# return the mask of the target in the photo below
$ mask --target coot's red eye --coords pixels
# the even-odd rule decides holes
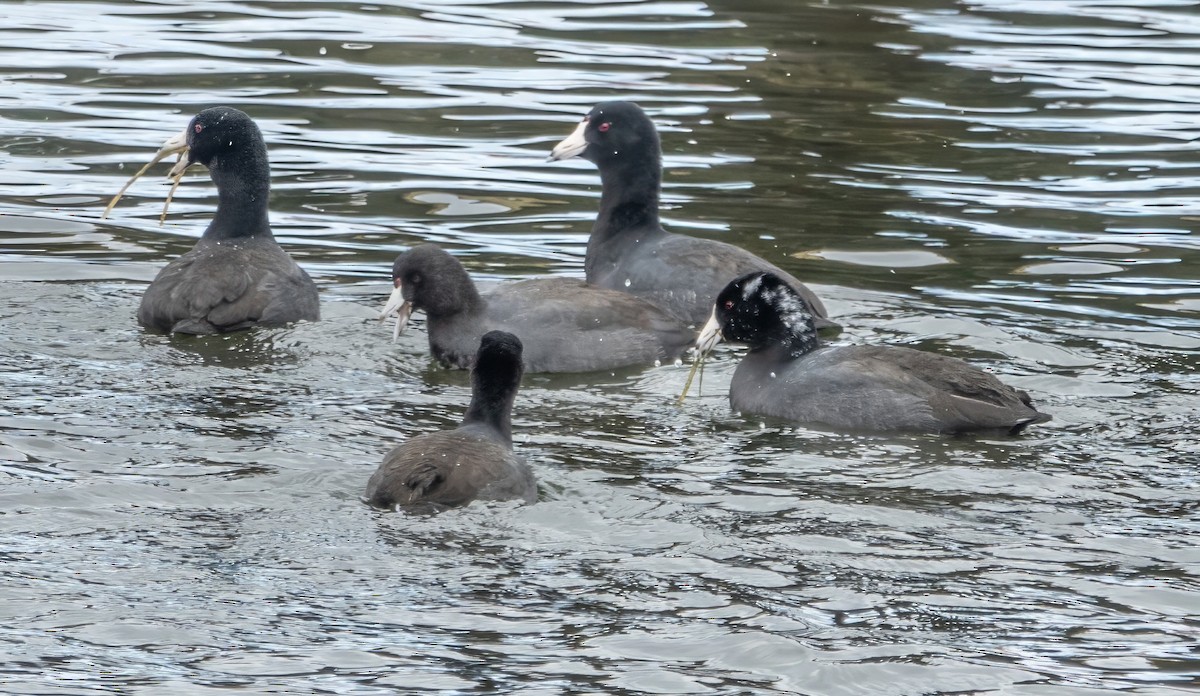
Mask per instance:
[[[606,132],[610,129],[611,125],[609,122],[602,122],[598,127],[599,132]]]
[[[194,128],[195,133],[199,134],[203,129],[204,126],[201,124],[196,124],[195,123]]]
[[[732,310],[735,304],[734,301],[730,300],[726,300],[724,303],[724,309],[727,310]]]

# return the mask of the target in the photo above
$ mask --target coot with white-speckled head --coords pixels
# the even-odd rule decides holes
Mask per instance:
[[[167,141],[160,153],[172,151],[187,152],[170,173],[176,177],[190,164],[206,165],[218,191],[218,205],[212,221],[194,248],[164,267],[144,293],[137,319],[142,326],[159,331],[192,334],[222,333],[260,325],[279,325],[301,320],[319,319],[318,293],[314,282],[275,241],[268,222],[269,167],[265,143],[258,127],[244,112],[228,107],[215,107],[198,112],[183,132]]]
[[[698,327],[706,320],[715,297],[730,279],[751,271],[769,271],[788,281],[810,305],[818,329],[835,328],[819,298],[798,280],[755,254],[726,243],[670,233],[661,228],[658,210],[661,184],[661,144],[654,124],[637,104],[617,101],[597,104],[572,133],[554,148],[550,158],[557,161],[579,156],[597,165],[603,182],[600,210],[590,236],[586,252],[585,267],[587,282],[641,296]]]
[[[913,431],[955,433],[991,430],[1015,435],[1029,425],[1050,420],[1050,416],[1036,410],[1028,395],[959,359],[897,346],[822,346],[806,304],[790,285],[774,274],[754,272],[733,280],[718,296],[710,318],[696,343],[703,355],[722,339],[751,347],[735,371],[729,391],[732,408],[742,413],[779,417],[800,423],[863,431]]]
[[[511,411],[522,375],[522,343],[516,336],[493,330],[482,337],[472,374],[472,399],[462,422],[456,429],[419,435],[392,450],[367,483],[364,500],[374,507],[435,510],[464,505],[474,500],[522,500],[531,504],[537,497],[536,483],[528,465],[512,451]]]

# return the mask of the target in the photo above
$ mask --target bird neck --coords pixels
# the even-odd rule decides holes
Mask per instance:
[[[639,158],[619,161],[601,169],[602,191],[600,210],[592,231],[592,239],[602,241],[631,230],[661,230],[658,210],[661,181],[661,159],[656,153]]]
[[[450,319],[456,317],[472,318],[481,315],[486,310],[487,304],[467,272],[461,265],[455,263],[437,271],[437,281],[435,285],[427,288],[421,293],[420,306],[431,319]]]
[[[271,237],[268,212],[270,173],[264,146],[259,150],[223,155],[209,163],[210,174],[218,190],[218,205],[212,220],[204,234],[205,238],[218,240],[262,236]]]
[[[779,321],[767,335],[767,340],[753,351],[783,359],[792,360],[800,358],[817,349],[820,345],[820,340],[815,328],[813,317],[806,312],[802,311],[779,316]]]
[[[461,424],[483,424],[501,436],[505,444],[512,446],[511,412],[517,389],[510,376],[501,377],[491,376],[484,376],[475,371],[472,376],[472,399]]]

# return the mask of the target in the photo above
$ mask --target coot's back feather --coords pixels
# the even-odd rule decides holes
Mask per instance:
[[[531,468],[507,446],[472,428],[465,428],[422,434],[393,449],[368,482],[365,498],[370,505],[381,508],[428,506],[432,509],[462,506],[474,500],[521,500],[527,503],[535,502],[537,495],[536,485]]]
[[[257,325],[280,325],[301,319],[319,318],[319,305],[312,281],[277,244],[257,237],[235,242],[216,242],[203,239],[189,252],[169,263],[145,292],[138,313],[139,323],[147,327],[187,334],[210,334],[237,330]]]

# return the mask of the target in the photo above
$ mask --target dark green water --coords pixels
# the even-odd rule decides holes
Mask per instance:
[[[1075,696],[1191,693],[1200,678],[1200,376],[1200,119],[1200,4],[1191,0],[1035,0],[536,2],[293,2],[5,2],[0,44],[0,693],[18,694],[415,693],[744,693]],[[608,375],[527,378],[516,408],[517,447],[533,462],[543,489],[536,506],[478,505],[428,519],[369,511],[357,497],[386,450],[407,436],[456,423],[466,402],[466,375],[431,366],[420,321],[395,344],[374,317],[387,294],[391,258],[417,240],[450,247],[481,281],[578,274],[600,190],[591,164],[543,160],[596,100],[633,98],[653,115],[664,137],[666,221],[671,229],[740,243],[807,279],[847,329],[840,341],[906,344],[969,359],[1027,390],[1055,420],[1014,439],[849,436],[759,422],[732,414],[723,395],[737,355],[726,351],[707,370],[702,397],[672,407],[687,370],[674,366]],[[133,317],[142,289],[159,267],[194,243],[216,203],[206,175],[189,175],[161,228],[165,167],[138,183],[107,221],[98,217],[107,197],[198,109],[216,103],[240,107],[258,120],[271,148],[275,234],[322,286],[323,322],[207,339],[169,339],[140,332]]]

